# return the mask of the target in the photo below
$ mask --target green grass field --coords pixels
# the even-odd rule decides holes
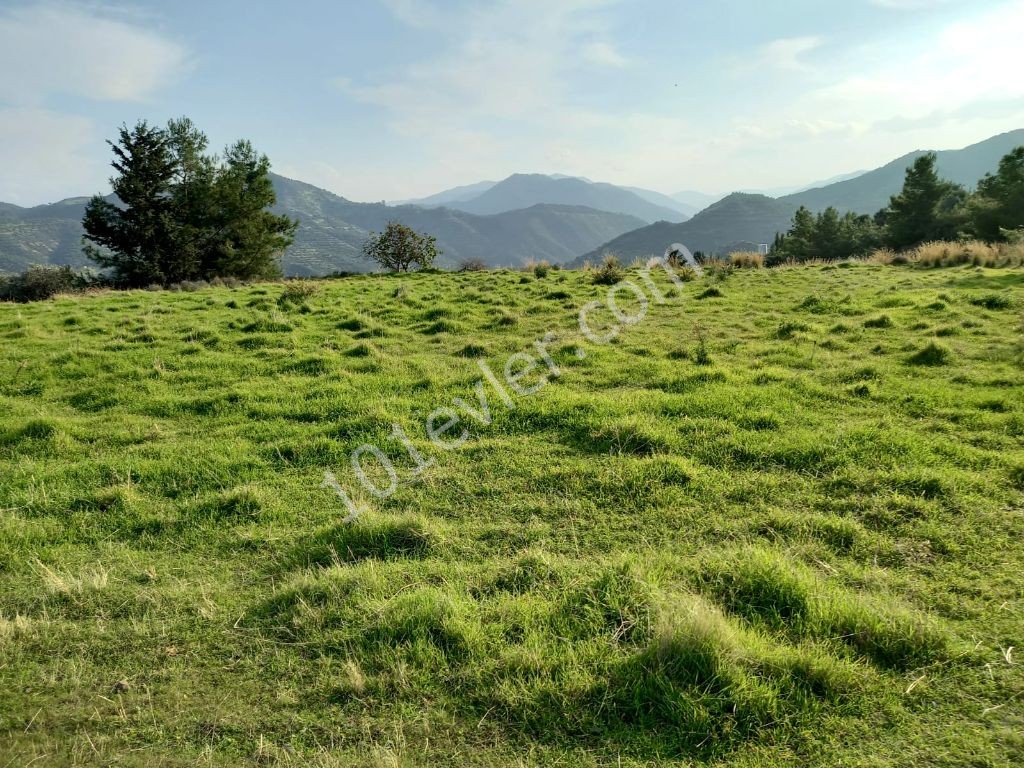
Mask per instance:
[[[127,291],[0,308],[0,765],[603,766],[678,765],[1010,766],[1024,764],[1024,341],[1024,271],[965,267],[942,269],[840,264],[704,275],[603,346],[581,337],[576,312],[606,292],[586,272],[426,274],[356,277],[315,283],[310,295],[281,283],[183,293]],[[426,416],[459,397],[475,408],[481,360],[496,371],[547,334],[560,377],[508,406],[487,386],[491,424],[465,419],[472,437],[458,450],[440,451],[426,436]],[[359,489],[349,454],[363,443],[378,445],[395,464],[399,490],[383,500]],[[337,493],[321,486],[328,469],[366,511],[352,524]],[[389,435],[398,423],[429,466],[417,475],[408,449]],[[382,487],[389,478],[370,460],[370,479]]]

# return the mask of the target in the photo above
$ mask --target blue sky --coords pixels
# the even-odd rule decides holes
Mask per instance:
[[[449,186],[525,172],[557,172],[671,192],[692,188],[710,192],[795,185],[881,164],[915,148],[956,148],[1024,125],[1024,83],[1019,38],[1024,25],[1024,0],[869,0],[776,2],[657,0],[391,0],[270,2],[226,0],[106,3],[0,1],[0,200],[26,205],[105,190],[109,156],[103,143],[121,123],[190,115],[218,146],[245,136],[270,155],[276,170],[357,200],[391,200],[425,195]]]

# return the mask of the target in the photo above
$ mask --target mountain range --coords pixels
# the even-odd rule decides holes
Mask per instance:
[[[274,212],[287,214],[300,222],[293,245],[284,254],[282,268],[287,275],[319,275],[340,271],[367,272],[376,266],[361,255],[361,246],[370,232],[382,230],[390,220],[399,220],[420,231],[435,235],[443,252],[437,266],[454,267],[465,259],[476,258],[491,266],[518,266],[534,258],[562,264],[625,232],[644,226],[647,222],[634,216],[571,205],[538,204],[494,215],[478,215],[446,208],[428,208],[353,202],[312,185],[272,174],[277,200]],[[80,197],[29,208],[0,203],[0,271],[20,271],[33,264],[66,264],[79,267],[89,263],[82,253],[82,219],[88,198]]]
[[[668,244],[679,242],[696,252],[723,253],[754,248],[759,244],[772,242],[776,233],[787,231],[795,211],[802,205],[816,212],[832,206],[843,212],[872,214],[888,205],[890,198],[902,189],[906,168],[925,151],[916,151],[903,156],[877,169],[834,183],[775,198],[762,194],[734,193],[711,205],[686,222],[675,224],[657,223],[622,235],[583,255],[572,263],[595,262],[606,252],[613,252],[626,260],[662,253]],[[1001,158],[1016,147],[1024,145],[1024,129],[1001,134],[963,149],[936,152],[939,176],[972,188],[986,173],[995,171]]]
[[[452,188],[426,198],[405,202],[422,207],[445,206],[454,209],[481,215],[491,215],[517,210],[541,203],[546,204],[582,206],[636,217],[648,223],[659,221],[683,222],[698,210],[655,191],[631,187],[622,187],[606,183],[593,182],[584,178],[559,175],[529,174],[514,174],[499,182],[484,182]]]
[[[340,271],[365,272],[375,267],[361,255],[361,245],[370,232],[379,231],[393,219],[435,236],[443,253],[437,265],[452,268],[467,259],[478,259],[491,266],[518,266],[532,260],[577,264],[596,260],[608,250],[628,259],[662,253],[667,245],[676,241],[706,253],[723,253],[771,242],[776,232],[785,231],[800,204],[818,212],[831,205],[844,211],[870,214],[884,207],[902,186],[905,168],[924,152],[916,150],[872,171],[850,174],[835,181],[777,197],[752,193],[734,193],[721,199],[698,192],[682,192],[669,196],[640,188],[595,183],[580,177],[518,173],[500,182],[485,181],[445,191],[410,204],[357,203],[306,183],[271,174],[277,195],[275,210],[300,220],[294,244],[285,253],[282,266],[287,275],[317,275]],[[33,264],[87,264],[81,250],[81,220],[88,198],[78,197],[28,208],[0,202],[0,271],[20,271]],[[1013,130],[962,149],[938,152],[938,171],[944,177],[971,188],[984,174],[995,170],[1001,157],[1024,142],[1024,130]]]

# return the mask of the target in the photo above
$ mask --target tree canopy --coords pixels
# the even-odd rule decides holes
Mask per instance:
[[[279,257],[292,241],[298,223],[267,210],[277,201],[269,175],[270,161],[244,140],[227,147],[222,157],[207,154],[208,138],[186,117],[160,128],[141,121],[132,129],[122,125],[117,142],[107,141],[114,153],[113,201],[97,196],[88,203],[83,221],[87,256],[101,266],[112,270],[115,281],[130,287],[230,276],[246,280],[280,275]]]
[[[839,259],[865,255],[882,245],[895,250],[908,250],[926,242],[974,237],[989,242],[1003,241],[1024,234],[1024,147],[1018,147],[1002,158],[997,171],[980,180],[975,193],[970,194],[961,186],[940,178],[936,169],[936,154],[928,153],[918,157],[907,170],[902,190],[891,198],[890,205],[872,217],[850,213],[840,216],[837,210],[831,207],[816,215],[804,206],[798,209],[787,232],[776,236],[766,263],[772,264],[813,259]]]
[[[363,254],[389,271],[408,271],[414,266],[421,269],[430,267],[439,254],[435,237],[418,233],[410,227],[395,221],[390,221],[383,232],[371,234],[363,246]]]

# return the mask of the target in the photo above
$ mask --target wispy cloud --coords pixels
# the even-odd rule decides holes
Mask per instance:
[[[0,169],[0,199],[26,205],[67,196],[70,190],[90,190],[103,173],[104,156],[96,151],[102,136],[91,117],[63,112],[56,105],[63,96],[94,102],[140,102],[152,97],[179,77],[189,66],[189,53],[184,46],[149,29],[140,15],[104,6],[51,2],[0,8]]]
[[[41,103],[53,94],[65,94],[97,100],[122,101],[141,100],[173,81],[187,65],[188,53],[182,45],[154,33],[125,17],[97,7],[62,3],[43,3],[0,9],[0,99],[17,103]]]
[[[820,48],[824,42],[823,38],[816,36],[801,36],[776,39],[761,47],[756,58],[757,66],[790,71],[804,71],[810,68],[803,59],[805,55]]]

